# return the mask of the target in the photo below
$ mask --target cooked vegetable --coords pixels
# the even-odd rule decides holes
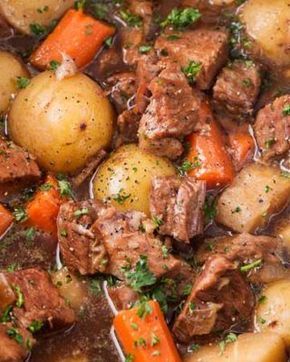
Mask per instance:
[[[103,147],[107,146],[111,139],[114,114],[112,108],[108,100],[99,86],[85,75],[79,74],[58,81],[52,71],[46,71],[36,76],[27,87],[20,92],[13,104],[9,116],[9,134],[13,140],[36,156],[39,164],[46,169],[58,172],[72,172],[85,165],[88,159],[95,154]]]
[[[52,22],[62,16],[62,14],[74,4],[74,0],[1,0],[0,5],[0,11],[10,24],[22,32],[29,34],[31,34],[33,29],[45,29],[45,27],[50,26]]]
[[[117,335],[124,349],[127,356],[132,356],[132,361],[137,362],[157,361],[176,362],[181,361],[169,330],[164,319],[164,317],[157,301],[151,301],[149,302],[144,302],[138,306],[129,310],[125,310],[118,313],[113,322]]]
[[[274,333],[247,333],[239,336],[236,342],[226,344],[224,348],[222,342],[218,345],[205,346],[198,348],[196,352],[191,352],[184,358],[184,362],[275,362],[286,362],[287,358],[285,346],[280,336]]]
[[[265,298],[264,302],[257,305],[256,316],[255,321],[257,330],[264,332],[274,332],[280,335],[283,339],[288,347],[290,346],[290,280],[284,279],[272,283],[267,286],[263,291],[263,295]]]
[[[28,79],[29,74],[25,67],[20,60],[13,55],[7,52],[0,51],[0,75],[1,73],[0,82],[0,114],[8,110],[10,100],[18,91],[18,83],[21,78]]]
[[[86,284],[80,280],[72,274],[65,267],[53,273],[52,272],[51,277],[53,282],[57,287],[61,296],[66,300],[73,309],[79,310],[82,305],[86,302],[87,295],[87,291]]]
[[[13,221],[13,216],[4,206],[0,204],[0,237],[3,235],[12,223]]]
[[[188,174],[194,176],[198,179],[206,181],[209,188],[220,186],[224,186],[228,184],[233,180],[234,174],[233,166],[229,156],[226,151],[221,132],[216,123],[213,119],[211,111],[207,103],[204,102],[201,106],[200,111],[200,117],[205,123],[207,119],[211,120],[205,125],[206,131],[202,129],[188,137],[188,141],[190,145],[189,152],[187,158],[191,163],[195,163],[197,167],[194,167]]]
[[[70,9],[53,31],[36,50],[31,57],[31,61],[33,65],[41,69],[47,68],[52,61],[62,61],[62,54],[69,55],[75,62],[78,67],[81,68],[91,62],[96,53],[100,48],[105,39],[113,35],[115,29],[107,25],[96,20],[90,16],[84,14],[82,10],[78,10]]]
[[[135,210],[142,211],[149,215],[149,192],[153,176],[170,176],[175,174],[175,169],[170,162],[162,158],[143,152],[135,145],[127,145],[121,147],[106,161],[100,167],[94,181],[94,194],[97,199],[108,201],[121,210]]]
[[[39,190],[31,201],[26,205],[27,224],[30,226],[36,227],[43,231],[50,233],[55,236],[57,235],[57,231],[56,220],[60,206],[62,202],[61,196],[58,189],[58,184],[56,179],[52,176],[48,176],[45,183],[41,186]]]
[[[288,49],[290,37],[289,32],[289,27],[290,9],[288,1],[282,0],[248,0],[243,7],[241,13],[240,18],[245,24],[246,30],[249,35],[254,41],[254,46],[256,45],[258,49],[258,53],[260,57],[264,55],[270,60],[276,64],[285,66],[290,65],[290,62]]]
[[[283,241],[286,247],[288,247],[290,251],[290,216],[289,216],[280,220],[275,228],[275,235],[278,235]]]
[[[229,143],[234,152],[234,161],[238,167],[242,167],[249,158],[249,156],[253,153],[255,146],[253,138],[249,133],[244,132],[240,131],[242,132],[234,132],[229,134]]]
[[[264,226],[273,214],[281,210],[286,203],[289,202],[290,188],[290,180],[282,175],[279,169],[273,167],[260,164],[251,164],[243,169],[236,177],[232,184],[222,194],[217,203],[217,221],[226,226],[238,232],[253,232],[259,227]]]

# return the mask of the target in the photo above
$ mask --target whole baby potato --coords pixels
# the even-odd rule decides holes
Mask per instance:
[[[73,172],[84,166],[90,157],[94,155],[102,148],[110,143],[112,135],[114,114],[110,103],[99,86],[95,82],[85,75],[80,73],[58,81],[53,71],[46,71],[36,76],[26,88],[20,91],[11,108],[8,121],[9,133],[13,141],[35,155],[39,164],[47,170],[58,172]]]
[[[10,24],[20,31],[28,34],[33,33],[33,26],[49,26],[53,20],[55,20],[62,16],[64,12],[74,5],[74,0],[0,0],[0,12],[6,19]]]
[[[256,313],[256,326],[259,331],[266,332],[274,332],[280,335],[283,339],[288,348],[290,345],[290,280],[286,279],[281,280],[277,281],[270,284],[264,289],[263,294],[263,302],[258,305]]]
[[[151,185],[151,181],[154,176],[170,176],[175,175],[175,168],[169,161],[151,154],[146,153],[138,148],[138,146],[132,144],[120,147],[109,159],[100,166],[93,183],[94,189],[94,194],[95,198],[111,203],[117,208],[122,211],[133,210],[141,211],[149,215],[149,194]]]
[[[245,26],[247,34],[254,40],[253,46],[258,48],[256,53],[266,57],[271,61],[276,64],[284,66],[290,66],[289,46],[290,40],[289,24],[290,14],[290,4],[289,0],[248,0],[244,5],[241,12],[240,17]]]
[[[17,88],[17,79],[20,77],[29,77],[29,74],[24,65],[19,59],[12,54],[4,51],[0,51],[0,114],[5,112],[8,108],[12,96],[17,93],[18,89]]]

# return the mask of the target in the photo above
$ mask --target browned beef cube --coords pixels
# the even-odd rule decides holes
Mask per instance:
[[[203,232],[203,209],[206,193],[206,183],[203,181],[197,181],[192,177],[179,178],[174,176],[172,177],[156,177],[152,182],[150,197],[150,210],[152,217],[157,219],[160,223],[159,232],[165,235],[169,235],[178,240],[189,243],[189,240],[194,236]]]
[[[214,29],[200,28],[195,30],[188,30],[178,34],[178,36],[174,33],[166,32],[159,37],[156,42],[155,47],[161,55],[165,55],[177,61],[181,68],[185,68],[189,66],[191,62],[200,63],[201,67],[196,76],[196,84],[200,89],[205,90],[210,88],[218,71],[226,62],[228,54],[228,35],[225,31]]]
[[[280,156],[289,151],[290,123],[290,95],[284,95],[274,100],[271,104],[267,105],[262,109],[258,113],[254,127],[256,139],[263,158],[267,160],[273,157]]]
[[[237,60],[223,68],[213,89],[214,104],[217,111],[225,111],[236,116],[250,116],[253,112],[253,108],[260,90],[261,79],[259,67],[252,62],[240,60]]]
[[[111,299],[116,309],[119,310],[129,309],[138,301],[139,297],[138,293],[133,290],[133,289],[123,284],[120,285],[108,288],[108,292]]]
[[[125,28],[121,28],[120,33],[122,46],[123,58],[124,63],[129,65],[132,66],[136,66],[141,56],[141,53],[139,52],[139,48],[142,44],[144,41],[144,36],[143,31],[141,28],[133,27],[123,27]]]
[[[207,260],[201,273],[196,280],[193,286],[192,291],[185,304],[182,311],[175,321],[173,328],[173,333],[180,342],[187,343],[195,336],[211,335],[217,332],[225,331],[234,324],[240,328],[247,328],[251,322],[254,305],[254,296],[250,287],[233,263],[221,255],[216,255]]]
[[[125,111],[128,107],[128,101],[133,97],[136,92],[136,77],[135,73],[129,72],[125,72],[123,73],[118,73],[108,78],[106,82],[108,89],[107,93],[111,98],[116,108],[118,113]]]
[[[118,143],[119,141],[119,145],[125,143],[130,143],[137,142],[138,140],[138,135],[137,135],[139,127],[141,115],[140,114],[135,112],[135,108],[130,110],[126,110],[121,114],[118,117],[117,122],[119,133],[120,133]]]
[[[5,276],[8,282],[12,287],[17,297],[18,304],[14,305],[12,313],[16,320],[19,327],[28,328],[33,322],[38,321],[42,322],[52,328],[61,328],[71,325],[75,320],[75,316],[73,310],[66,305],[64,300],[60,296],[56,287],[53,285],[47,272],[41,270],[36,268],[30,268],[32,269],[21,270],[10,273],[5,273]]]
[[[0,137],[0,183],[7,183],[12,182],[17,180],[24,181],[34,181],[39,178],[41,174],[37,164],[32,156],[21,148],[17,146],[12,142]]]
[[[106,250],[94,233],[91,228],[97,217],[100,207],[98,203],[91,201],[84,201],[78,203],[70,202],[66,203],[61,206],[57,220],[58,232],[58,236],[60,244],[60,250],[67,266],[74,271],[78,271],[82,274],[95,274],[97,271],[104,272],[106,268],[107,256]]]
[[[149,105],[142,117],[140,122],[139,135],[140,147],[147,151],[151,151],[161,156],[165,156],[174,159],[181,155],[183,151],[182,145],[178,139],[190,134],[193,130],[198,120],[199,95],[195,93],[189,85],[184,75],[177,64],[172,63],[168,63],[165,69],[156,77],[151,82],[148,88],[152,94]]]
[[[26,330],[22,328],[17,328],[10,323],[8,324],[0,324],[0,362],[23,362],[28,355],[30,351],[29,351],[35,342],[33,338],[30,333]]]
[[[287,267],[289,263],[289,257],[286,249],[284,248],[279,239],[263,235],[257,236],[246,233],[242,233],[232,237],[224,237],[208,240],[202,245],[197,254],[196,257],[199,263],[204,263],[211,256],[215,254],[222,254],[228,259],[234,262],[239,262],[240,265],[245,265],[260,260],[262,264],[257,268],[251,269],[247,276],[252,282],[259,283],[268,283],[283,278],[289,277],[289,271]]]

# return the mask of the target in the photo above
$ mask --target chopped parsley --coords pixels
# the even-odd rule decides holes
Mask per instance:
[[[169,251],[166,245],[162,245],[161,249],[162,251],[162,255],[164,259],[168,258],[169,254]]]
[[[183,293],[182,291],[183,296],[187,296],[190,295],[190,294],[192,290],[192,285],[190,284],[188,284],[184,286]]]
[[[144,318],[148,315],[152,313],[152,308],[148,302],[146,301],[141,301],[139,305],[138,304],[137,314],[139,317],[143,319]]]
[[[181,165],[177,167],[179,174],[182,176],[186,175],[188,171],[192,170],[201,166],[201,161],[197,158],[199,157],[194,157],[194,158],[193,162],[188,161],[190,160],[185,160]]]
[[[283,116],[289,116],[290,114],[290,104],[286,104],[288,105],[285,105],[282,112]]]
[[[270,149],[276,142],[275,139],[271,138],[273,139],[269,139],[265,141],[265,147],[266,149]]]
[[[11,273],[15,271],[19,266],[20,265],[16,263],[12,263],[8,265],[6,269],[7,271],[7,272]]]
[[[228,334],[224,339],[224,340],[219,343],[220,351],[221,356],[224,352],[225,348],[227,344],[232,343],[237,341],[237,336],[236,334],[231,332],[231,333]]]
[[[74,7],[76,10],[80,10],[84,9],[86,1],[87,0],[79,0],[74,2]]]
[[[6,308],[3,312],[0,318],[0,323],[6,323],[10,321],[11,319],[11,315],[10,315],[13,309],[13,306],[10,305],[6,307]]]
[[[265,188],[265,193],[269,193],[272,189],[269,185],[266,185]]]
[[[28,241],[33,241],[35,237],[36,233],[36,231],[34,227],[30,227],[32,228],[27,229],[25,233],[25,236]]]
[[[263,260],[261,259],[259,259],[251,263],[247,264],[244,265],[240,267],[240,271],[246,273],[254,269],[259,268],[262,266]]]
[[[68,235],[68,233],[66,229],[62,229],[60,232],[60,235],[63,237],[67,237]]]
[[[286,171],[281,171],[280,175],[283,177],[288,178],[289,180],[290,176],[290,172]]]
[[[44,325],[42,321],[37,320],[33,320],[35,321],[32,321],[30,325],[27,328],[30,332],[35,333],[41,330],[43,326]]]
[[[153,333],[152,335],[151,342],[151,346],[153,347],[159,344],[160,343],[160,339],[157,335]]]
[[[138,324],[133,322],[130,324],[130,325],[133,330],[138,330]]]
[[[18,76],[16,81],[16,85],[18,89],[25,89],[30,83],[30,79],[26,77],[20,76]]]
[[[189,352],[195,352],[199,350],[200,349],[200,345],[195,343],[194,343],[190,345],[188,349]]]
[[[108,16],[109,9],[107,5],[99,3],[101,4],[96,3],[98,4],[94,4],[94,14],[96,18],[103,20]]]
[[[258,299],[258,303],[260,304],[264,304],[266,302],[267,298],[265,295],[261,295]]]
[[[155,215],[152,216],[152,221],[154,225],[155,228],[158,228],[164,224],[163,220]]]
[[[24,340],[23,339],[22,335],[19,332],[17,328],[11,327],[12,328],[8,328],[6,333],[7,333],[8,336],[16,341],[18,344],[23,345]]]
[[[48,69],[53,71],[58,70],[56,69],[60,66],[60,62],[56,60],[51,60],[49,64],[49,68]]]
[[[122,20],[124,20],[129,27],[140,27],[142,24],[142,18],[139,16],[135,15],[128,10],[121,10],[120,12],[120,16]]]
[[[180,29],[185,28],[190,25],[191,25],[201,18],[201,13],[196,9],[192,7],[188,8],[182,9],[173,9],[167,17],[161,24],[161,27],[172,26],[176,29]]]
[[[89,212],[88,208],[81,208],[83,209],[79,209],[74,212],[74,216],[78,217],[78,218],[84,215],[87,215]]]
[[[153,46],[149,45],[143,44],[145,45],[141,45],[139,48],[139,53],[144,54],[148,53],[153,48],[151,47]]]
[[[90,282],[89,289],[91,293],[95,296],[100,296],[98,295],[102,294],[101,280],[97,279],[92,279]]]
[[[206,201],[205,199],[204,209],[203,209],[205,217],[207,223],[213,221],[217,213],[216,202],[215,198],[211,196],[207,196]]]
[[[185,75],[189,81],[190,83],[194,83],[196,79],[197,74],[198,75],[202,68],[202,62],[190,61],[188,65],[186,67],[182,67],[182,71]]]
[[[38,23],[31,23],[29,27],[32,34],[39,38],[41,38],[46,35],[47,31],[46,27],[45,27]]]
[[[119,193],[118,194],[114,194],[112,197],[113,200],[119,204],[122,205],[126,202],[125,201],[131,197],[131,194],[126,194],[123,189],[120,189]]]
[[[238,206],[233,210],[231,212],[232,214],[241,212],[241,210],[242,210],[240,206]]]
[[[149,270],[147,262],[147,256],[145,256],[141,255],[137,263],[136,264],[135,268],[131,269],[127,267],[122,268],[123,271],[128,284],[128,285],[132,287],[132,289],[138,292],[142,292],[142,288],[154,285],[156,283],[157,279],[155,275]]]
[[[24,296],[19,286],[14,286],[14,288],[13,288],[17,298],[16,301],[16,305],[19,309],[20,308],[24,305]]]
[[[50,183],[48,182],[43,184],[38,188],[42,191],[48,191],[54,186]]]
[[[15,218],[16,221],[19,222],[23,222],[27,219],[27,215],[25,209],[22,207],[17,207],[16,209],[15,207],[13,214]]]
[[[247,79],[243,79],[242,83],[244,87],[248,88],[252,86],[253,84],[251,79],[249,78],[245,78]]]
[[[125,358],[125,362],[133,362],[135,358],[132,354],[127,354]]]
[[[137,347],[145,347],[147,345],[146,340],[142,337],[138,338],[138,339],[134,341],[134,346]]]
[[[38,8],[37,11],[38,13],[43,14],[43,13],[48,11],[49,9],[50,8],[46,5],[42,8]]]
[[[61,195],[67,197],[73,197],[73,193],[70,182],[64,179],[62,180],[58,180],[58,185],[60,192]]]
[[[105,45],[109,48],[111,48],[113,44],[113,37],[108,37],[104,42]]]

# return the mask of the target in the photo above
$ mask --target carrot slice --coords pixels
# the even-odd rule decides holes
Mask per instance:
[[[40,188],[33,199],[27,204],[26,209],[26,213],[28,218],[27,223],[29,226],[33,226],[51,234],[55,236],[57,235],[57,227],[56,220],[62,200],[61,196],[58,190],[58,184],[56,179],[51,176],[47,176],[46,183],[45,181],[44,187]]]
[[[253,139],[249,132],[242,131],[238,132],[230,133],[228,136],[229,144],[232,150],[235,166],[237,170],[240,170],[248,159],[252,156],[254,152],[255,144]]]
[[[31,57],[31,62],[36,68],[44,69],[48,67],[51,61],[62,62],[62,53],[70,56],[75,62],[78,67],[81,68],[90,63],[101,46],[104,40],[114,34],[115,30],[114,28],[94,19],[91,16],[84,14],[82,10],[71,9],[67,12],[53,31],[36,50]]]
[[[234,170],[232,162],[226,150],[225,145],[220,128],[214,119],[210,108],[207,102],[202,102],[200,110],[200,115],[201,125],[200,130],[190,135],[187,139],[190,145],[189,152],[187,158],[193,164],[194,168],[188,172],[189,175],[194,176],[198,179],[206,181],[208,188],[213,188],[219,186],[224,186],[232,182],[234,175]]]
[[[132,361],[137,362],[146,362],[150,361],[163,362],[181,362],[181,358],[180,358],[170,332],[168,328],[158,302],[154,301],[143,303],[138,307],[135,307],[129,310],[125,310],[118,313],[113,322],[118,338],[122,344],[127,356],[131,356]]]
[[[0,236],[4,234],[13,221],[13,217],[12,213],[5,208],[1,203],[0,205]]]

